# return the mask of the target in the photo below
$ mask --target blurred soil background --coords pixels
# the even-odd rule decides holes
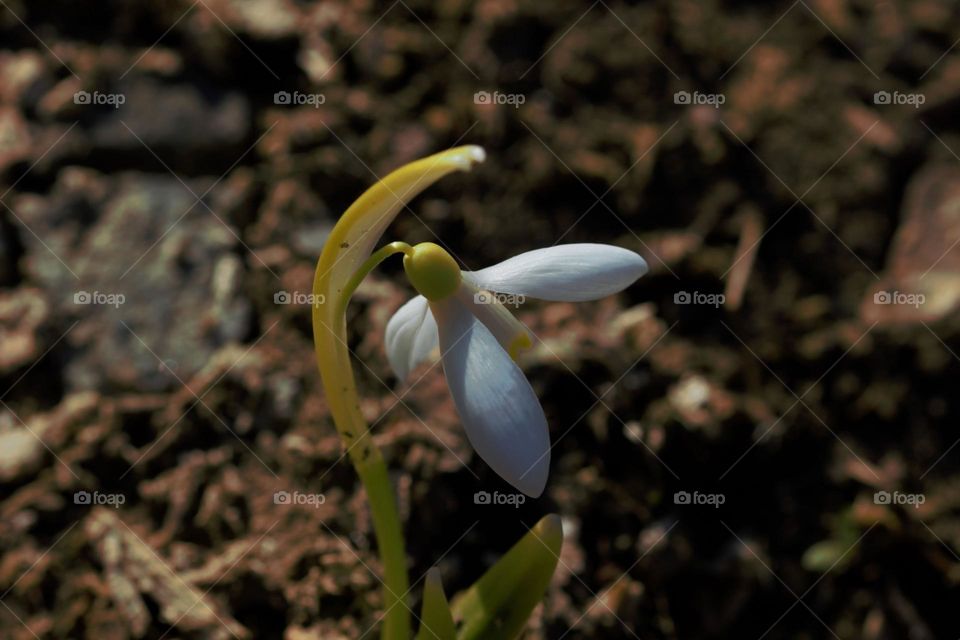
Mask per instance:
[[[391,375],[383,349],[384,324],[411,292],[395,259],[362,285],[350,310],[351,345],[366,413],[391,470],[405,523],[412,581],[437,562],[450,593],[465,588],[546,512],[562,514],[566,538],[555,581],[531,622],[527,638],[845,638],[930,640],[960,637],[960,470],[958,380],[960,277],[960,7],[946,0],[876,2],[846,0],[593,2],[312,2],[287,0],[107,1],[0,1],[0,611],[1,638],[283,638],[287,640],[376,637],[381,605],[378,560],[365,499],[333,429],[313,359],[309,305],[295,304],[310,288],[315,261],[335,220],[366,187],[405,162],[461,143],[484,145],[489,159],[471,173],[446,177],[401,213],[384,240],[439,241],[471,269],[558,242],[604,242],[635,249],[648,259],[652,272],[619,296],[584,304],[529,303],[517,310],[539,338],[522,361],[552,424],[553,462],[546,494],[519,507],[475,504],[476,491],[511,491],[470,451],[438,367],[425,366],[405,384]],[[323,504],[277,503],[283,492],[325,496]],[[417,612],[422,582],[408,596]]]

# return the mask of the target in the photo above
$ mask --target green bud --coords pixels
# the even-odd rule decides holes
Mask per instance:
[[[405,271],[409,280],[415,289],[428,300],[437,301],[447,298],[457,291],[461,281],[461,270],[450,254],[437,244],[429,242],[425,242],[415,245],[404,257],[403,263]]]

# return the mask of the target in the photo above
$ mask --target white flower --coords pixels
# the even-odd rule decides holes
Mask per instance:
[[[462,271],[445,251],[431,242],[415,246],[403,261],[410,281],[421,294],[406,303],[391,317],[386,329],[386,348],[389,362],[400,379],[405,379],[414,367],[425,360],[439,344],[447,382],[471,445],[493,470],[521,492],[537,498],[545,488],[550,462],[550,437],[545,416],[531,386],[514,360],[519,349],[532,346],[529,330],[502,304],[501,297],[491,293],[556,301],[583,301],[601,298],[624,289],[647,271],[646,261],[632,251],[608,245],[594,244],[561,245],[524,253],[477,272]]]

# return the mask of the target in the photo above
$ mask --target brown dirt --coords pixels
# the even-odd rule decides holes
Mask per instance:
[[[396,262],[387,263],[360,288],[349,319],[363,406],[393,475],[406,528],[413,581],[438,562],[449,591],[465,588],[544,513],[560,512],[567,532],[561,562],[545,603],[532,618],[528,638],[956,638],[960,628],[952,603],[960,596],[960,452],[956,445],[960,280],[957,107],[960,103],[960,10],[945,0],[882,3],[830,0],[767,4],[681,0],[654,2],[313,2],[286,0],[79,3],[7,0],[0,8],[0,535],[0,638],[370,638],[381,611],[376,546],[362,493],[334,432],[313,360],[308,306],[275,304],[277,292],[309,292],[315,260],[336,217],[377,177],[414,158],[465,142],[484,145],[489,160],[472,173],[444,178],[398,218],[385,239],[442,242],[470,269],[555,242],[604,242],[636,249],[650,261],[651,273],[619,296],[589,304],[526,304],[518,313],[540,339],[522,362],[552,424],[553,462],[546,495],[517,509],[473,504],[475,491],[509,490],[469,449],[437,366],[410,388],[392,377],[383,350],[383,326],[410,291]],[[277,491],[325,495],[322,506],[275,504]],[[276,92],[323,95],[323,104],[275,104]],[[682,504],[677,492],[722,495],[723,505]],[[475,102],[483,91],[524,98],[519,106]],[[686,296],[726,295],[726,304],[682,304]]]

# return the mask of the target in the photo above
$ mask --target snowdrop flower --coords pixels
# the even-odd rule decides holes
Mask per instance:
[[[434,243],[422,243],[407,251],[403,261],[406,275],[419,294],[402,306],[388,322],[385,341],[388,358],[399,379],[403,379],[439,345],[446,379],[471,445],[492,469],[518,490],[537,498],[545,488],[550,462],[550,441],[546,418],[532,388],[514,360],[520,350],[532,346],[530,331],[502,304],[500,294],[554,301],[583,301],[601,298],[625,289],[648,270],[645,261],[633,251],[603,244],[576,244],[556,246],[527,252],[480,271],[462,271],[450,254]]]

